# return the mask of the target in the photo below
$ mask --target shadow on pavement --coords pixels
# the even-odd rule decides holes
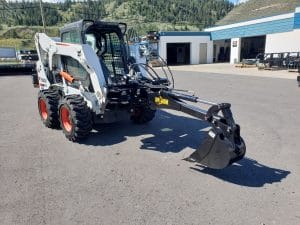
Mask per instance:
[[[209,126],[206,122],[188,117],[171,114],[165,111],[158,110],[156,116],[156,118],[148,124],[140,125],[135,125],[130,121],[126,121],[103,126],[100,130],[91,133],[89,138],[81,143],[84,144],[98,146],[109,146],[121,143],[127,140],[127,137],[140,137],[141,145],[133,146],[132,147],[144,150],[152,150],[162,152],[179,152],[187,147],[195,149],[199,146],[206,132],[201,130]]]
[[[243,186],[252,187],[262,187],[266,184],[271,184],[276,182],[280,182],[292,172],[274,168],[272,168],[265,165],[259,163],[255,160],[247,158],[244,159],[222,170],[216,170],[207,168],[200,165],[196,165],[196,167],[191,167],[191,169],[207,174],[214,176],[224,181]]]
[[[140,125],[136,125],[128,121],[121,122],[103,126],[97,131],[91,133],[89,138],[81,143],[83,144],[97,146],[112,146],[127,141],[127,137],[139,137],[140,144],[136,143],[130,145],[130,148],[138,148],[142,150],[149,150],[163,152],[172,152],[177,153],[186,148],[190,148],[195,151],[204,139],[206,133],[203,129],[208,128],[209,124],[200,120],[189,117],[181,116],[168,113],[168,112],[159,110],[156,115],[156,118],[148,124]],[[220,170],[209,169],[198,164],[190,168],[192,169],[218,178],[231,183],[243,186],[254,187],[261,187],[267,184],[278,182],[287,177],[290,172],[260,164],[256,161],[245,157],[244,159],[224,169]]]
[[[34,73],[35,73],[35,64],[28,66],[26,66],[22,64],[18,65],[0,65],[0,76],[11,76],[26,75],[30,75]]]

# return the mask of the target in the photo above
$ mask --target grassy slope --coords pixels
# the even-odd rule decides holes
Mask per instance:
[[[300,5],[300,1],[298,0],[263,0],[265,1],[259,0],[251,0],[239,5],[234,9],[230,12],[229,12],[227,16],[218,22],[217,21],[217,25],[225,25],[243,21],[265,17],[292,12],[294,12],[295,8]]]
[[[43,28],[39,26],[15,26],[17,27],[3,28],[5,29],[0,32],[0,47],[14,47],[19,50],[20,49],[33,49],[34,47],[34,34],[38,32],[43,32]],[[46,31],[49,36],[58,36],[59,34],[59,28],[57,27],[50,27],[46,29]]]

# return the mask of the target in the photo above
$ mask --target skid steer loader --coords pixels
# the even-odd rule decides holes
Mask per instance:
[[[174,89],[174,81],[170,70],[164,70],[163,77],[147,64],[144,56],[139,54],[138,48],[133,48],[139,44],[133,42],[128,45],[125,41],[127,25],[123,23],[117,23],[87,20],[82,20],[64,26],[61,30],[61,42],[56,42],[43,33],[37,33],[34,38],[39,57],[36,67],[37,73],[34,80],[34,85],[39,87],[38,102],[38,107],[41,119],[45,126],[51,128],[61,127],[64,134],[70,141],[77,141],[88,136],[94,125],[115,122],[126,117],[131,119],[134,123],[142,124],[151,121],[155,116],[156,110],[160,108],[172,109],[186,113],[197,118],[208,122],[211,126],[210,130],[201,145],[187,160],[201,163],[205,166],[216,169],[221,169],[244,157],[246,150],[245,144],[240,135],[240,126],[235,123],[228,103],[215,103],[200,99],[186,91]],[[206,110],[195,105],[195,102],[207,106]],[[192,101],[194,104],[187,104]]]

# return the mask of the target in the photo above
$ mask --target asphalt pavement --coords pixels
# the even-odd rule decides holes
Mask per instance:
[[[235,225],[264,225],[282,224],[295,225],[300,224],[300,106],[300,91],[295,80],[210,73],[174,71],[177,88],[194,90],[197,95],[206,100],[231,103],[234,117],[241,126],[241,134],[247,145],[246,158],[228,168],[221,170],[211,170],[183,160],[200,144],[208,125],[182,113],[170,111],[159,111],[155,119],[147,125],[134,125],[128,120],[111,125],[97,131],[93,131],[88,139],[80,144],[69,142],[61,131],[44,127],[39,117],[37,107],[37,90],[32,87],[30,76],[0,76],[0,225],[38,224],[57,225],[84,225],[91,224],[116,225],[120,224],[141,225],[205,225],[210,224]]]

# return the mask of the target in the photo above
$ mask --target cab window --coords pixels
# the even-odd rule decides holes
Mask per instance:
[[[70,32],[66,32],[62,34],[62,42],[65,42],[70,43]]]
[[[87,78],[89,77],[88,73],[85,69],[78,61],[73,58],[69,56],[62,56],[62,61],[64,65],[64,69],[74,77],[75,79],[83,81],[88,79]]]
[[[86,43],[92,47],[92,48],[95,52],[96,53],[98,52],[98,48],[96,46],[96,38],[94,34],[86,34],[85,37],[86,39]]]
[[[71,43],[79,44],[81,43],[80,38],[80,33],[76,31],[69,31],[71,32],[66,32],[62,34],[62,42]]]

